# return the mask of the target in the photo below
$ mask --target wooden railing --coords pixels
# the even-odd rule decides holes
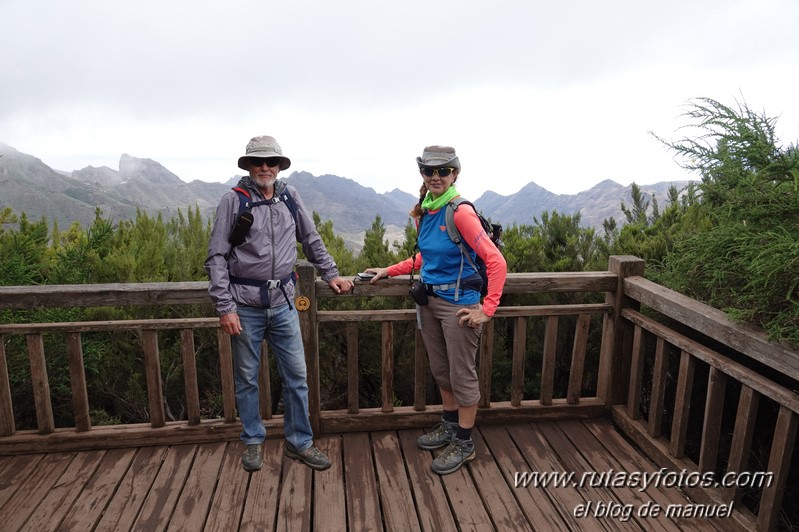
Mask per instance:
[[[770,473],[770,485],[747,491],[731,486],[679,485],[695,499],[713,505],[736,503],[731,524],[741,529],[769,530],[776,525],[795,446],[799,402],[790,385],[799,379],[799,353],[767,341],[763,333],[731,322],[725,314],[645,280],[643,261],[634,257],[611,256],[608,272],[508,274],[503,304],[483,331],[478,366],[481,394],[478,423],[508,423],[538,419],[611,415],[619,428],[639,445],[657,465],[669,471],[712,472],[719,478],[730,472]],[[210,314],[202,318],[60,323],[16,323],[0,325],[0,454],[7,454],[229,440],[237,439],[241,428],[236,418],[230,340]],[[311,420],[316,434],[431,426],[440,417],[441,405],[431,397],[424,347],[415,328],[397,325],[415,321],[414,309],[360,310],[325,310],[325,301],[366,300],[378,296],[407,298],[408,279],[387,279],[376,284],[358,283],[351,294],[335,295],[307,264],[300,264],[297,305],[306,348]],[[147,386],[149,423],[105,426],[92,425],[82,349],[84,332],[135,330],[139,337]],[[0,287],[0,309],[208,304],[206,282],[108,285]],[[198,329],[215,329],[222,397],[222,417],[202,417],[193,342]],[[43,336],[62,335],[68,358],[75,426],[54,426]],[[7,363],[7,338],[24,334],[36,412],[36,429],[17,430]],[[167,330],[179,332],[185,387],[185,418],[170,422],[165,414],[158,336]],[[332,330],[345,337],[346,406],[330,409],[322,401],[320,338]],[[364,354],[361,350],[364,322],[380,323],[380,404],[363,406],[359,390]],[[594,303],[529,305],[513,304],[516,294],[598,294]],[[399,405],[395,393],[397,352],[410,353],[413,358],[413,396]],[[269,364],[262,364],[261,404],[270,437],[282,434],[282,416],[272,416]],[[766,466],[748,463],[757,434],[764,430],[773,432]],[[730,389],[738,394],[738,411],[729,441],[724,438],[726,423],[721,414]],[[512,370],[508,390],[496,390],[491,382],[499,351]],[[530,330],[542,331],[541,351],[531,349]],[[707,373],[707,389],[693,377]],[[758,414],[770,408],[776,412],[772,419]],[[538,392],[531,394],[531,379],[537,379]],[[751,511],[740,501],[754,498]],[[497,351],[501,335],[508,348]]]
[[[799,352],[768,340],[762,331],[731,321],[724,313],[664,288],[641,277],[624,278],[623,291],[631,306],[621,309],[624,348],[620,352],[619,362],[625,369],[620,390],[624,395],[611,410],[614,422],[659,465],[672,472],[691,472],[679,484],[694,499],[712,507],[735,505],[734,520],[742,529],[771,530],[777,526],[783,496],[795,449],[799,406],[795,385],[799,379]],[[736,397],[738,402],[736,419],[726,420],[723,415],[725,401]],[[756,514],[740,504],[745,493]],[[753,440],[758,440],[759,451],[753,452]],[[699,374],[706,375],[705,383],[695,378]],[[760,457],[762,463],[752,463],[752,456]],[[639,312],[638,306],[643,306],[646,313]]]
[[[52,323],[15,323],[0,326],[0,454],[168,444],[238,438],[240,426],[236,419],[230,338],[218,326],[217,317]],[[408,299],[408,278],[387,279],[377,284],[358,283],[351,294],[336,295],[317,277],[309,264],[299,264],[298,292],[305,299],[296,301],[306,348],[311,421],[316,434],[404,427],[424,427],[435,423],[441,412],[441,404],[430,404],[425,394],[428,377],[425,351],[418,332],[410,337],[394,338],[395,324],[415,321],[414,309],[327,311],[318,309],[323,300],[365,299],[380,296]],[[500,423],[544,417],[583,417],[604,415],[606,403],[596,396],[582,397],[591,317],[597,323],[612,312],[612,304],[600,300],[618,287],[617,275],[611,272],[509,274],[505,294],[564,293],[596,293],[600,303],[501,307],[484,331],[479,358],[481,395],[479,418],[481,423]],[[142,372],[146,377],[149,423],[102,426],[92,425],[82,349],[82,334],[124,330],[137,332],[142,352]],[[0,287],[0,309],[14,310],[44,308],[153,306],[209,303],[206,282],[99,285]],[[347,328],[347,408],[329,410],[321,402],[319,327]],[[36,429],[17,430],[6,362],[6,337],[25,335],[37,422]],[[195,331],[216,328],[223,410],[223,417],[201,418],[194,343]],[[180,331],[180,346],[185,379],[185,419],[173,422],[166,419],[158,336],[166,331]],[[43,336],[62,335],[68,359],[75,426],[55,426]],[[359,323],[381,322],[381,405],[363,408],[359,403]],[[502,322],[512,336],[512,386],[504,400],[492,402],[491,372],[496,322]],[[531,398],[524,395],[528,320],[546,320],[539,398]],[[414,395],[411,406],[394,406],[395,345],[414,345]],[[572,340],[570,382],[565,397],[554,396],[555,363],[564,341]],[[267,364],[262,364],[261,405],[270,435],[281,435],[282,416],[273,417]],[[569,315],[575,323],[575,332],[565,331],[559,320]],[[606,389],[593,372],[586,389]],[[593,360],[599,358],[599,345],[594,346]],[[612,357],[608,349],[602,356]]]

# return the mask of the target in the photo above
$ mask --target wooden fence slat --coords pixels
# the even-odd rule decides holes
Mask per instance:
[[[39,434],[48,434],[54,432],[54,420],[50,395],[49,381],[47,373],[44,349],[42,334],[31,334],[26,336],[31,370],[31,376],[38,428]]]
[[[678,373],[678,377],[671,436],[669,451],[676,458],[682,458],[684,455],[690,406],[690,400],[695,369],[695,358],[685,351],[682,351]]]
[[[156,428],[165,426],[165,410],[162,379],[160,365],[160,356],[159,352],[157,331],[150,329],[141,330],[142,343],[144,354],[144,365],[148,394],[148,401],[151,427]]]
[[[551,405],[552,403],[554,388],[554,377],[556,361],[557,338],[558,324],[558,316],[548,316],[546,322],[542,361],[540,395],[540,404],[545,405]]]
[[[0,335],[0,436],[10,436],[16,432],[12,399],[5,347],[5,340],[3,335]]]
[[[748,459],[754,434],[760,395],[750,387],[742,384],[728,463],[727,471],[734,472],[744,472],[748,466]],[[731,487],[726,490],[727,501],[732,500],[737,504],[741,501],[742,489]]]
[[[665,341],[658,336],[656,344],[655,358],[653,370],[653,378],[650,399],[648,417],[648,432],[651,437],[655,438],[659,438],[662,432],[662,426],[664,410],[663,406],[665,397],[665,383],[667,371],[666,363],[667,359],[665,352]]]
[[[511,402],[512,406],[520,406],[523,395],[525,355],[527,318],[523,317],[517,317],[514,322],[514,329],[512,363],[511,388]]]
[[[787,480],[799,422],[799,415],[782,405],[779,412],[773,437],[769,458],[768,471],[774,474],[773,480],[769,486],[764,487],[757,516],[758,520],[758,530],[771,530],[775,528],[780,510]]]
[[[74,332],[65,334],[68,358],[72,396],[72,400],[76,429],[79,432],[85,432],[91,430],[91,420],[89,410],[87,386],[85,376],[81,337],[80,333]]]
[[[188,425],[196,425],[200,423],[200,416],[199,397],[197,373],[193,329],[188,328],[180,330],[181,340],[180,348],[183,365],[185,396]]]
[[[578,404],[581,393],[584,376],[584,369],[589,328],[591,318],[591,314],[581,314],[577,320],[574,337],[567,395],[567,404]]]
[[[235,392],[233,374],[233,366],[231,342],[230,337],[221,327],[217,329],[217,334],[220,369],[220,377],[222,389],[223,401],[223,414],[226,422],[231,423],[236,422],[235,399]]]
[[[426,351],[420,329],[414,326],[415,335],[414,372],[415,377],[414,392],[414,410],[419,411],[425,411],[427,402],[426,395],[428,372],[428,360]]]
[[[627,403],[626,408],[627,414],[631,419],[636,420],[641,417],[640,406],[641,402],[643,379],[644,357],[645,343],[644,332],[641,327],[635,325],[632,346],[632,356],[631,361]]]
[[[480,344],[478,376],[480,393],[480,399],[478,405],[481,408],[489,408],[491,404],[492,378],[493,358],[493,351],[495,332],[494,320],[492,319],[483,326]]]
[[[714,367],[710,367],[708,378],[708,386],[701,442],[700,447],[699,468],[701,472],[715,471],[721,430],[721,425],[727,378],[726,374]]]
[[[359,344],[359,340],[358,327],[357,323],[347,323],[346,327],[347,347],[347,392],[348,414],[357,414],[359,410]]]
[[[394,408],[393,402],[394,396],[393,380],[394,374],[394,348],[393,344],[394,340],[393,327],[393,323],[385,320],[382,324],[382,412],[386,413],[392,412]]]

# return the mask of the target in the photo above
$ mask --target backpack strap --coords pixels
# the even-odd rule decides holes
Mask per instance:
[[[457,303],[459,290],[464,264],[464,257],[477,272],[480,273],[480,268],[471,257],[467,249],[462,237],[455,223],[454,218],[455,212],[461,204],[467,204],[477,213],[476,209],[472,203],[459,196],[452,199],[446,206],[445,220],[447,233],[451,241],[458,246],[461,252],[461,262],[456,284],[455,300]]]
[[[296,226],[298,226],[298,207],[295,199],[288,192],[285,188],[278,196],[268,200],[253,201],[249,192],[243,188],[234,186],[233,190],[239,195],[239,209],[238,214],[240,215],[244,212],[250,211],[254,207],[267,204],[274,204],[283,201],[288,207]]]

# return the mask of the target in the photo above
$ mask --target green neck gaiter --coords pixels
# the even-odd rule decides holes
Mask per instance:
[[[431,211],[438,210],[459,194],[453,184],[440,196],[434,199],[431,193],[429,191],[422,203],[422,208]]]

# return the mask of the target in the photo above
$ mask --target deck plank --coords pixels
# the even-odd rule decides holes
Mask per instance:
[[[106,451],[91,478],[72,506],[59,527],[60,530],[90,530],[94,528],[101,518],[103,512],[116,491],[118,486],[128,469],[136,453],[136,448],[114,449]]]
[[[624,531],[642,530],[638,524],[623,513],[623,504],[614,494],[614,490],[604,482],[589,483],[579,485],[580,490],[587,494],[585,507],[587,515],[579,519],[598,519],[605,522],[615,530]],[[577,478],[590,471],[607,471],[600,465],[595,465],[581,454],[582,445],[588,445],[588,441],[580,442],[580,445],[575,445],[559,427],[558,423],[548,422],[536,423],[536,428],[540,429],[546,439],[559,456],[564,468],[563,471],[573,472]],[[614,508],[621,512],[614,516]],[[610,512],[609,516],[606,512]]]
[[[342,487],[344,483],[344,478],[342,458],[342,441],[339,435],[320,437],[316,443],[319,449],[328,456],[331,461],[331,466],[327,471],[314,472],[314,510],[313,521],[315,529],[338,530],[346,530],[346,508],[345,493]]]
[[[518,500],[503,475],[499,465],[495,462],[479,430],[475,430],[472,435],[476,449],[476,458],[468,466],[478,490],[495,527],[500,530],[529,531],[533,530],[520,508]]]
[[[282,475],[284,444],[283,440],[267,440],[264,446],[264,458],[262,470],[246,474],[249,478],[249,483],[240,530],[247,531],[254,531],[273,530],[275,527]],[[241,468],[240,458],[245,446],[241,443],[237,443],[236,447],[239,457],[237,467]]]
[[[25,524],[25,529],[43,532],[57,529],[73,504],[86,485],[100,463],[107,451],[92,451],[83,453],[78,453],[61,476],[49,491],[29,520]]]
[[[440,477],[430,469],[433,457],[431,452],[420,449],[417,444],[417,438],[422,434],[422,430],[404,430],[399,432],[399,438],[408,471],[411,488],[413,492],[417,507],[417,513],[420,520],[421,530],[435,532],[457,531],[457,529]]]
[[[168,528],[169,531],[178,531],[195,532],[203,528],[209,511],[210,503],[219,474],[219,468],[223,461],[226,446],[225,442],[199,444],[191,469],[181,492]]]
[[[377,473],[378,487],[381,495],[380,502],[385,525],[388,530],[418,530],[420,526],[410,488],[410,484],[406,474],[397,433],[392,431],[372,432],[372,445]]]
[[[490,530],[493,526],[490,518],[483,504],[478,491],[468,471],[469,465],[465,465],[458,470],[442,477],[446,493],[452,507],[454,517],[458,524],[459,529],[463,531],[476,531]]]
[[[46,497],[49,491],[76,457],[76,453],[55,453],[47,455],[39,462],[37,467],[28,475],[20,480],[19,488],[3,507],[2,523],[4,530],[20,530],[34,511]]]
[[[382,520],[380,512],[379,494],[375,471],[373,465],[373,455],[368,433],[349,433],[343,435],[343,458],[345,477],[345,493],[347,504],[347,518],[349,530],[383,530]]]
[[[530,524],[534,530],[575,530],[563,518],[549,497],[538,494],[534,495],[528,490],[516,490],[515,493],[521,508]],[[483,438],[500,469],[507,481],[512,482],[515,474],[525,463],[524,458],[512,442],[506,429],[501,426],[487,426],[480,429]]]
[[[138,517],[131,530],[146,532],[156,530],[165,530],[169,523],[177,500],[182,490],[190,469],[197,449],[197,445],[180,445],[170,447],[165,456],[164,460]]]
[[[112,532],[125,529],[134,523],[148,494],[167,451],[168,447],[161,446],[143,448],[139,449],[132,461],[131,465],[120,482],[113,497],[106,508],[94,532]]]
[[[621,466],[607,451],[607,450],[585,426],[579,421],[574,420],[560,423],[558,428],[569,438],[580,451],[595,470],[602,472],[620,472],[630,473],[633,471],[626,471]],[[637,512],[646,505],[652,506],[653,501],[651,497],[646,491],[625,485],[616,487],[612,491],[614,498],[621,504],[632,509],[629,519],[635,519],[642,528],[646,526],[649,530],[667,532],[675,529],[676,525],[667,519],[646,517],[639,517]]]
[[[605,420],[585,420],[583,423],[597,438],[605,447],[610,455],[614,457],[620,468],[626,471],[653,472],[659,469],[645,457],[635,450],[629,442],[609,423]],[[664,509],[671,504],[686,504],[687,497],[675,488],[648,486],[647,491],[654,502]],[[672,520],[683,530],[693,530],[699,532],[713,532],[727,529],[722,525],[716,526],[713,520],[703,519],[693,519],[681,517]]]
[[[289,458],[283,458],[283,479],[278,506],[277,525],[275,531],[290,531],[307,532],[311,530],[311,516],[312,470],[300,462]]]
[[[204,527],[205,532],[226,532],[238,529],[242,516],[247,489],[249,474],[241,466],[241,445],[237,442],[229,442],[226,447],[220,470],[218,482],[209,514]]]
[[[526,425],[515,425],[507,427],[508,432],[525,458],[527,467],[519,467],[520,474],[529,473],[541,473],[545,474],[562,472],[563,467],[554,449],[538,430],[534,426]],[[601,521],[593,519],[577,519],[574,515],[575,509],[588,502],[575,486],[557,486],[550,483],[545,486],[530,485],[517,487],[516,490],[528,490],[534,493],[545,493],[556,505],[561,511],[561,516],[569,523],[571,528],[587,532],[598,532],[612,529]]]
[[[40,461],[44,458],[45,454],[37,454],[35,455],[24,455],[7,457],[4,461],[6,466],[2,473],[2,481],[0,481],[0,522],[6,522],[7,518],[7,513],[6,504],[20,488],[24,482],[38,466]]]

